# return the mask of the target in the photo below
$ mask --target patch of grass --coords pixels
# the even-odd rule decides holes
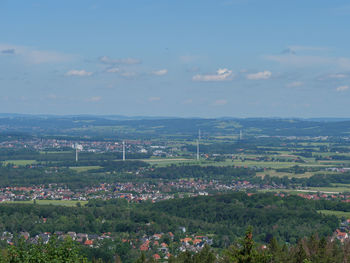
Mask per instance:
[[[40,154],[69,154],[74,153],[73,149],[72,151],[40,151]]]
[[[289,178],[308,178],[314,175],[315,173],[310,172],[306,172],[302,174],[298,174],[283,172],[278,172],[275,170],[267,170],[269,171],[259,172],[258,171],[257,176],[262,177],[263,177],[266,175],[270,175],[270,177],[283,177],[287,176]]]
[[[22,166],[28,165],[36,163],[36,160],[6,160],[3,164],[3,165],[12,164]]]
[[[99,169],[102,167],[100,166],[79,166],[77,167],[71,167],[69,168],[78,172],[78,173],[81,172],[85,172],[90,170]]]
[[[346,218],[350,218],[350,212],[339,211],[329,210],[318,210],[318,212],[319,212],[326,215],[334,215],[338,217],[339,218],[345,217]]]
[[[322,192],[337,192],[341,193],[346,192],[350,192],[350,187],[309,187],[308,190]]]

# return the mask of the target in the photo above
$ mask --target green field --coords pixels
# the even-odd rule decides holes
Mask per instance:
[[[265,175],[269,175],[271,177],[283,177],[287,176],[289,178],[308,178],[315,174],[311,172],[306,172],[302,174],[298,174],[283,172],[278,172],[275,170],[267,170],[269,171],[259,172],[258,171],[257,176],[264,177]]]
[[[308,187],[308,190],[322,192],[340,192],[338,193],[350,192],[350,186],[342,186],[338,187]]]
[[[340,218],[344,217],[346,218],[350,218],[350,212],[339,211],[327,210],[318,210],[318,212],[319,212],[326,215],[334,215]]]
[[[22,166],[28,165],[36,163],[36,161],[34,160],[7,160],[5,161],[4,161],[3,165],[12,164]]]
[[[76,167],[71,167],[69,168],[78,172],[83,172],[96,169],[100,169],[102,167],[100,166],[80,166]]]
[[[87,201],[80,201],[62,200],[36,200],[36,204],[41,205],[54,205],[67,206],[72,207],[77,205],[77,203],[79,203],[83,206],[87,204],[89,202]],[[5,202],[3,203],[12,204],[34,204],[34,201],[32,200],[28,201],[11,201]]]
[[[148,163],[151,165],[155,165],[161,167],[167,166],[173,164],[180,164],[184,163],[189,164],[194,164],[196,161],[192,159],[178,158],[177,160],[176,158],[170,159],[164,158],[160,158],[158,159],[144,159],[140,160]]]

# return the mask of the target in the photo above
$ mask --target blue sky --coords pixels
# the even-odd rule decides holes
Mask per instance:
[[[350,79],[350,2],[343,0],[172,0],[69,0],[52,1],[42,0],[0,0],[0,112],[42,114],[111,114],[147,116],[216,117],[222,116],[245,117],[349,117]]]

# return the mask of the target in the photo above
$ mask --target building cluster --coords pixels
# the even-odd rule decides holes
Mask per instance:
[[[156,233],[149,235],[145,235],[135,239],[125,239],[120,240],[124,243],[128,243],[133,248],[151,254],[155,260],[164,259],[169,259],[172,253],[176,254],[180,252],[190,251],[193,252],[198,252],[203,249],[206,244],[210,246],[213,244],[213,240],[207,236],[191,235],[186,235],[186,229],[180,226],[177,238],[172,232],[164,233]],[[115,241],[116,239],[114,235],[111,232],[99,234],[77,233],[73,231],[64,232],[60,231],[55,231],[54,233],[46,232],[41,233],[31,236],[29,232],[23,231],[17,233],[13,233],[6,231],[0,232],[0,240],[9,244],[12,246],[17,238],[22,238],[27,242],[33,244],[37,244],[41,242],[47,244],[54,235],[58,240],[62,240],[70,239],[83,245],[92,248],[98,248],[103,240],[108,240]],[[45,222],[45,218],[42,218],[43,222]]]
[[[332,236],[332,241],[336,239],[343,243],[348,240],[349,240],[350,236],[350,219],[347,219],[343,221],[342,220],[340,228],[336,229]]]
[[[308,194],[309,190],[295,190],[298,191],[303,191],[303,193],[298,193],[297,195],[300,197],[310,200],[335,200],[343,202],[350,203],[350,195],[336,192],[319,192],[313,191],[316,193],[309,193]],[[291,194],[281,192],[280,193],[276,193],[275,196],[283,197],[288,196]]]
[[[168,259],[171,254],[169,248],[174,242],[174,235],[171,231],[165,235],[168,237],[168,241],[164,241],[165,233],[157,233],[153,235],[149,236],[143,236],[139,241],[140,244],[139,247],[140,250],[145,252],[152,251],[154,259],[158,260],[159,259]],[[186,235],[178,241],[175,248],[177,252],[186,252],[184,251],[198,252],[203,249],[205,245],[209,245],[209,246],[213,244],[213,240],[206,236],[191,235],[191,236]],[[187,230],[183,227],[179,227],[181,232],[183,235]],[[133,242],[128,240],[122,240],[125,242]]]
[[[33,244],[37,244],[40,242],[47,244],[52,237],[55,236],[60,240],[64,240],[69,238],[86,246],[93,247],[98,247],[98,243],[106,239],[113,240],[110,233],[105,233],[98,235],[96,234],[78,233],[71,231],[66,233],[59,231],[55,231],[54,233],[46,232],[41,233],[33,236],[31,236],[29,232],[23,231],[19,233],[17,237],[22,238],[28,242]],[[3,231],[5,232],[0,233],[0,240],[5,241],[9,244],[13,244],[14,239],[15,235],[12,233],[7,231]],[[45,221],[45,217],[43,220]]]
[[[148,200],[154,202],[171,199],[177,197],[181,198],[202,195],[210,195],[218,192],[247,190],[252,189],[273,189],[280,188],[283,186],[260,185],[253,184],[248,181],[234,181],[227,183],[223,183],[216,180],[189,180],[179,179],[181,180],[150,182],[121,182],[108,184],[103,183],[96,186],[86,187],[84,189],[72,190],[67,187],[55,184],[30,186],[31,187],[4,187],[0,188],[0,202],[39,200],[46,200],[87,201],[93,199],[100,199],[107,200],[119,198],[125,199],[131,202],[139,203]]]
[[[78,144],[82,151],[87,152],[101,153],[108,152],[121,152],[123,148],[123,141],[87,140],[72,140],[60,139],[38,138],[34,137],[28,138],[15,138],[9,137],[8,139],[0,142],[0,148],[17,150],[20,149],[32,149],[32,150],[45,152],[46,151],[62,151],[71,149],[76,147]],[[151,141],[145,140],[127,140],[125,142],[126,150],[130,153],[151,153],[155,156],[173,156],[173,149],[168,148],[163,145],[154,145]]]

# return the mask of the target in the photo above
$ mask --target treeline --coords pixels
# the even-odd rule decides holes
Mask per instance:
[[[96,249],[84,249],[84,254],[91,258],[101,258],[107,262],[112,262],[117,253],[123,262],[134,262],[129,259],[137,259],[137,252],[131,245],[120,240],[125,239],[136,240],[145,235],[149,236],[158,233],[166,233],[171,232],[175,234],[174,242],[178,242],[186,235],[209,235],[213,237],[214,242],[212,247],[216,250],[226,249],[244,234],[249,225],[254,226],[254,240],[259,243],[267,243],[273,239],[282,244],[298,244],[287,249],[285,253],[294,253],[294,248],[298,248],[300,240],[305,236],[310,236],[315,233],[322,237],[330,236],[339,224],[338,217],[320,214],[317,210],[333,210],[350,211],[350,204],[324,200],[318,201],[313,201],[294,196],[278,197],[270,193],[248,195],[244,193],[234,193],[230,194],[169,200],[156,203],[129,204],[125,199],[115,199],[107,201],[101,200],[90,200],[86,206],[78,207],[70,207],[47,205],[35,205],[4,204],[0,205],[0,232],[8,231],[14,233],[29,231],[31,238],[39,233],[61,231],[65,232],[72,231],[79,233],[96,234],[111,232],[116,241],[103,241]],[[180,226],[186,228],[186,234],[179,229]],[[182,255],[185,257],[196,258],[197,256]],[[134,243],[137,249],[142,243]],[[285,262],[283,261],[265,261],[269,262]],[[293,254],[284,254],[288,256]]]
[[[210,166],[188,165],[172,165],[165,167],[159,167],[148,171],[144,173],[144,176],[150,178],[173,179],[187,178],[223,180],[236,180],[252,178],[255,176],[255,171],[251,169],[242,168],[238,168],[233,166],[225,166],[221,167],[215,166]]]
[[[308,178],[288,178],[287,176],[283,177],[271,177],[267,175],[262,179],[261,183],[266,184],[274,184],[283,185],[287,187],[295,187],[299,186],[306,187],[329,187],[336,183],[341,184],[350,184],[350,171],[345,173],[329,174],[321,174],[323,173],[316,174]],[[297,169],[289,168],[279,169],[279,171],[288,171],[296,173],[302,173],[307,170],[304,168]]]
[[[64,241],[60,241],[56,238],[51,238],[47,244],[40,242],[37,244],[31,244],[26,242],[22,239],[17,240],[15,244],[10,246],[8,245],[1,249],[0,253],[0,263],[30,263],[45,262],[68,263],[87,263],[89,262],[86,256],[84,256],[81,250],[78,246],[76,242],[68,239]]]
[[[230,194],[180,199],[158,202],[150,209],[164,215],[187,219],[188,223],[187,225],[191,230],[191,220],[195,220],[202,223],[200,228],[194,230],[208,233],[212,233],[218,236],[216,240],[216,247],[223,247],[229,238],[231,242],[244,233],[244,231],[249,224],[256,228],[256,239],[261,242],[266,242],[272,236],[276,237],[278,240],[290,243],[295,243],[299,238],[316,232],[323,236],[330,235],[339,223],[337,217],[320,215],[317,210],[332,208],[326,206],[327,202],[318,203],[317,201],[311,201],[295,196],[290,196],[283,198],[277,197],[272,194],[256,194],[249,196],[245,193],[238,192]],[[345,207],[350,208],[349,204]]]
[[[70,162],[51,164],[53,166],[44,166],[40,164],[21,166],[15,168],[10,164],[3,166],[0,165],[0,187],[15,186],[25,186],[40,185],[57,184],[61,186],[66,186],[71,189],[81,189],[86,187],[99,185],[101,182],[106,183],[113,183],[119,180],[120,181],[128,174],[127,178],[132,179],[129,172],[134,172],[140,169],[149,167],[148,163],[141,161],[134,160],[120,161],[98,161],[81,161],[78,166],[96,166],[96,168],[85,172],[78,172],[69,168],[77,166],[75,162]]]
[[[174,233],[179,233],[179,226],[185,227],[190,233],[215,235],[215,247],[224,247],[244,233],[248,225],[256,227],[256,239],[261,242],[266,242],[272,235],[280,241],[294,243],[301,237],[317,232],[322,236],[330,235],[339,224],[337,217],[320,214],[316,210],[333,209],[340,208],[325,201],[311,201],[295,196],[291,196],[283,198],[277,197],[272,194],[256,194],[249,197],[245,192],[204,197],[177,199],[155,203],[129,204],[123,199],[114,199],[110,201],[91,200],[86,207],[69,207],[38,205],[24,205],[2,204],[0,208],[0,231],[8,231],[16,233],[23,231],[27,231],[34,235],[42,232],[69,231],[88,233],[101,233],[108,232],[131,235],[153,234],[162,232],[166,233],[170,231]],[[343,210],[350,211],[350,204],[344,204]],[[42,218],[46,218],[46,222],[42,224]]]

